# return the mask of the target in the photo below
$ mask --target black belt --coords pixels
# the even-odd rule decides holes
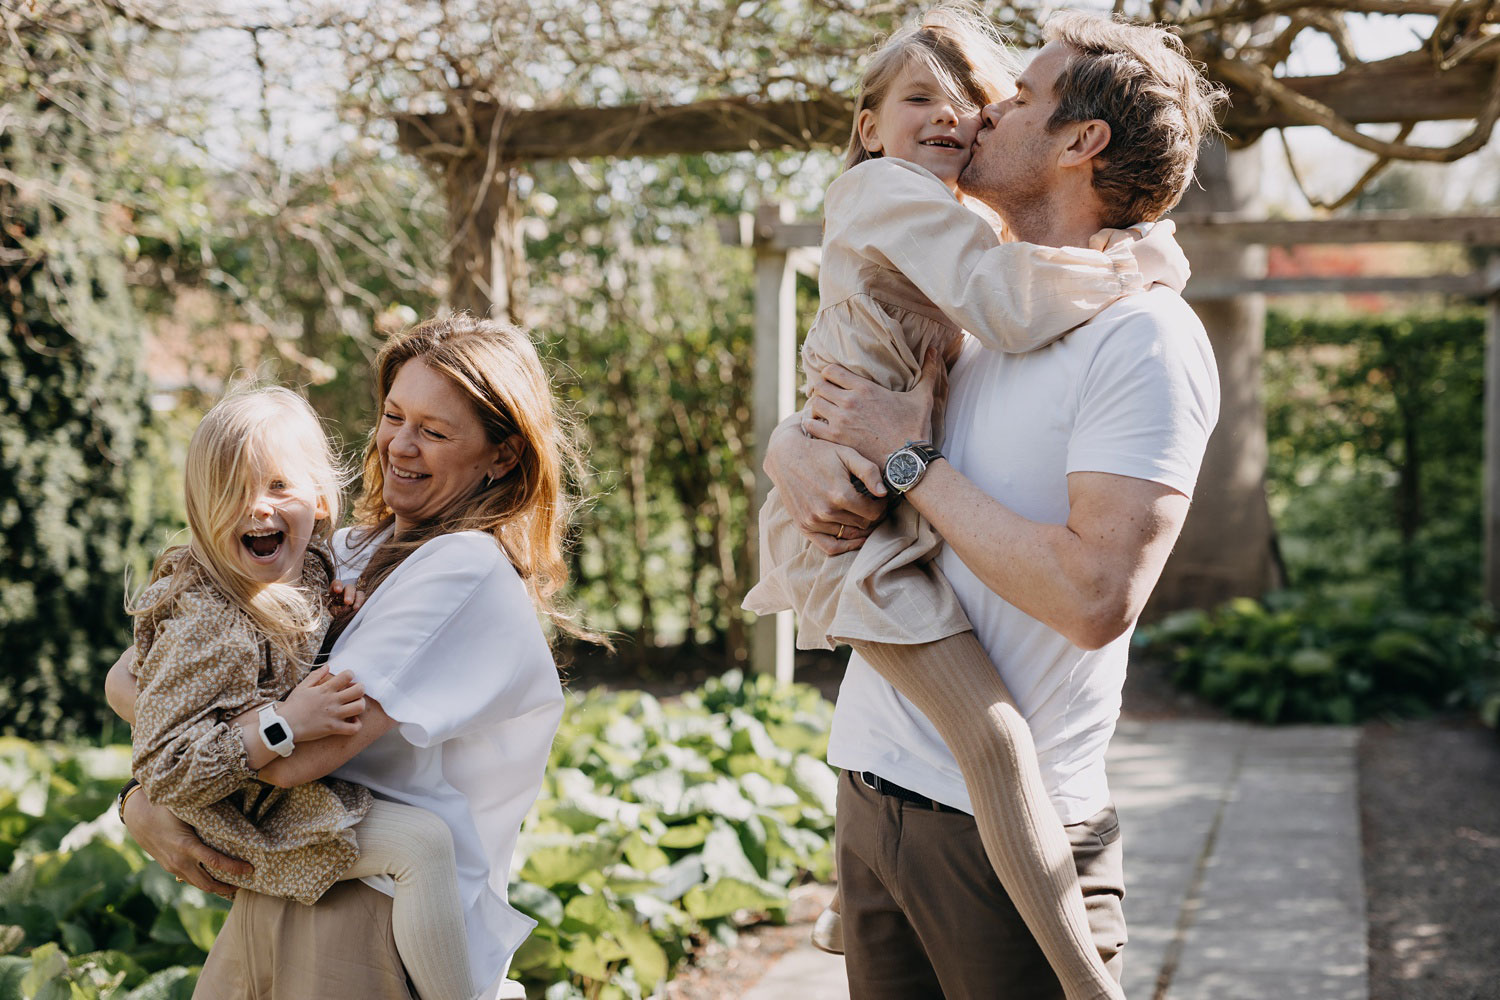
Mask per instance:
[[[883,795],[891,796],[906,802],[941,813],[952,813],[967,815],[964,811],[935,801],[928,797],[895,784],[869,771],[859,772],[859,777],[865,785]]]

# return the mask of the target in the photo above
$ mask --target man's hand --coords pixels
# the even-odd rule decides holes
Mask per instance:
[[[207,867],[236,875],[249,876],[255,871],[249,863],[221,854],[203,842],[192,827],[179,819],[167,809],[150,803],[142,788],[130,796],[125,805],[124,816],[127,829],[143,850],[171,875],[204,891],[232,898],[236,890],[235,886],[219,881],[208,873]]]
[[[294,740],[298,742],[312,741],[335,735],[352,735],[359,732],[361,724],[358,717],[365,709],[364,690],[348,671],[331,673],[326,666],[313,670],[285,699],[281,712],[291,727]]]
[[[787,419],[772,435],[764,466],[791,518],[821,551],[831,556],[859,548],[872,529],[886,513],[885,489],[879,468],[850,448],[810,439],[798,429],[799,417]],[[857,479],[865,492],[853,484]]]
[[[830,365],[811,383],[808,411],[812,419],[805,420],[803,426],[810,436],[852,448],[871,462],[877,465],[909,441],[929,441],[932,435],[932,414],[935,397],[946,392],[947,368],[938,350],[928,350],[920,377],[909,392],[888,390],[837,365]]]

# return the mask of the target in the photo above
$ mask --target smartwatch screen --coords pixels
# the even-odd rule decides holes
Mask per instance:
[[[284,727],[278,722],[273,722],[264,729],[263,733],[268,743],[273,745],[281,743],[287,739],[287,735]]]

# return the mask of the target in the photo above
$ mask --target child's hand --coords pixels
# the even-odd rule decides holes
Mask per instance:
[[[1089,249],[1106,251],[1126,245],[1133,255],[1146,287],[1159,283],[1181,293],[1192,273],[1187,259],[1175,239],[1175,222],[1164,220],[1146,227],[1139,226],[1124,230],[1103,229],[1089,239]]]
[[[366,600],[365,592],[354,587],[348,586],[341,581],[335,580],[330,585],[330,591],[334,614],[339,615],[345,613],[352,614],[358,611]]]
[[[363,688],[349,672],[330,673],[326,666],[312,671],[284,700],[281,712],[291,726],[294,742],[312,741],[334,735],[353,735],[359,731],[361,724],[358,717],[365,708]]]

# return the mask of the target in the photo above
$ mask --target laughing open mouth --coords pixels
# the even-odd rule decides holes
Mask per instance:
[[[962,149],[963,147],[960,143],[953,139],[945,137],[936,137],[920,141],[922,145],[939,147],[943,148]]]
[[[259,531],[247,533],[241,536],[242,545],[247,549],[251,556],[259,560],[272,560],[279,552],[284,540],[284,533],[280,531],[272,531],[266,532]]]

